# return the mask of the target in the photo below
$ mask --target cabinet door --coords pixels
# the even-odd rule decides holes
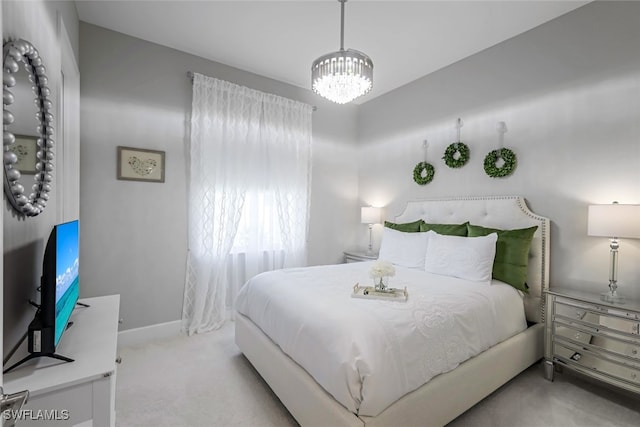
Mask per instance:
[[[0,386],[0,412],[2,415],[2,427],[13,427],[21,415],[21,410],[26,401],[29,394],[27,390],[10,394],[5,394]]]
[[[16,427],[41,427],[45,425],[50,427],[83,425],[92,419],[93,393],[93,387],[91,382],[87,382],[81,384],[41,394],[30,398],[23,408],[33,414],[46,414],[48,420],[37,419],[31,420],[27,419],[19,421]]]

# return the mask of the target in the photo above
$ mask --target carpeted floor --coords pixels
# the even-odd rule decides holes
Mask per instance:
[[[124,362],[118,367],[116,399],[117,427],[147,426],[151,427],[260,426],[298,426],[295,421],[235,345],[233,337],[233,323],[229,323],[219,331],[190,337],[182,336],[141,346],[119,349]],[[640,398],[629,396],[567,374],[556,375],[556,380],[551,382],[544,380],[541,365],[537,363],[451,423],[449,427],[581,427],[623,426],[636,427],[640,425]]]

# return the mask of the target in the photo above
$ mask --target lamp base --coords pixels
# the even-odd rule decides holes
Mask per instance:
[[[623,304],[625,301],[626,297],[615,292],[608,291],[606,292],[601,293],[601,299],[607,302],[614,303]]]

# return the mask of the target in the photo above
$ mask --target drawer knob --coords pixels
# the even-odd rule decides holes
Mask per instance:
[[[632,379],[636,379],[637,375],[636,373],[631,373],[631,377]]]
[[[638,350],[637,349],[633,349],[631,353],[634,355],[637,355],[638,354]]]
[[[117,364],[121,364],[122,363],[122,359],[119,355],[115,360]]]

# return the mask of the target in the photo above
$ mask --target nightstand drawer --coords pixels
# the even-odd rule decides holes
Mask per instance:
[[[640,362],[640,340],[628,339],[618,336],[601,334],[596,329],[593,334],[588,328],[570,326],[556,321],[553,326],[554,330],[554,341],[569,342],[577,346],[582,345],[591,350],[597,352],[608,353],[613,356],[619,356],[631,358],[631,362],[636,361]]]
[[[631,358],[633,360],[640,362],[640,342],[626,341],[610,338],[612,337],[598,336],[594,336],[591,342],[592,345],[596,347],[615,354]]]
[[[576,342],[587,344],[591,342],[593,336],[588,330],[575,328],[570,326],[561,324],[557,322],[553,324],[554,332],[554,336],[563,337]]]
[[[616,379],[633,384],[635,386],[640,386],[640,361],[636,362],[632,362],[609,354],[601,353],[596,353],[584,347],[570,343],[565,343],[553,342],[554,359],[574,368],[581,368],[588,371],[597,372]]]
[[[573,325],[605,334],[623,338],[626,337],[632,339],[636,337],[640,338],[640,321],[635,319],[637,313],[632,313],[622,310],[612,310],[593,305],[576,303],[561,301],[556,301],[554,307],[555,319],[558,323]]]
[[[598,319],[598,313],[594,311],[593,306],[584,304],[585,305],[575,303],[555,301],[555,312],[557,316],[569,319],[580,320],[597,325],[599,324]],[[590,316],[586,315],[590,314]]]

